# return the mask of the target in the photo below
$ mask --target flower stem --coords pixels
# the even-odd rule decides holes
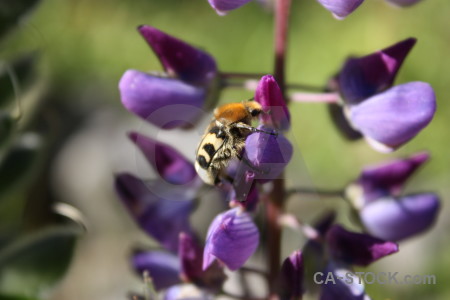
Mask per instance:
[[[282,91],[285,91],[285,61],[287,49],[288,36],[289,18],[289,12],[291,4],[291,0],[277,0],[275,4],[275,35],[274,39],[275,45],[275,50],[274,75]]]
[[[340,189],[338,190],[326,190],[310,188],[293,188],[295,189],[291,189],[286,192],[288,197],[295,194],[304,195],[316,195],[324,197],[343,197],[344,195],[344,191]]]
[[[338,103],[341,101],[338,93],[313,93],[298,92],[291,94],[291,95],[290,99],[297,102],[308,102],[327,103]]]

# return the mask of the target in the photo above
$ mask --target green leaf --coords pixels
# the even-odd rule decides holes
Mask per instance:
[[[8,191],[28,174],[33,170],[34,163],[36,162],[41,148],[41,139],[36,133],[27,133],[20,137],[19,141],[12,148],[2,159],[0,162],[0,200],[3,194]]]
[[[27,14],[31,12],[35,6],[39,3],[39,0],[0,0],[0,39],[4,37],[8,31],[18,24],[20,20],[24,18]]]
[[[67,270],[73,255],[76,240],[82,231],[74,226],[60,226],[47,228],[39,232],[23,238],[17,241],[0,251],[0,288],[0,294],[11,295],[18,295],[28,297],[43,297],[49,293],[54,285],[60,280]]]
[[[0,61],[0,107],[4,107],[12,103],[14,99],[18,97],[17,93],[23,93],[23,90],[33,76],[35,72],[36,63],[38,56],[37,52],[32,52],[23,55],[11,62]]]

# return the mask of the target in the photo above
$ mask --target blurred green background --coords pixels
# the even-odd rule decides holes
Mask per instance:
[[[80,209],[85,216],[88,230],[78,242],[72,261],[63,280],[56,287],[42,293],[43,297],[53,299],[123,299],[128,290],[142,291],[141,281],[132,274],[127,258],[131,246],[137,242],[148,243],[148,238],[139,231],[118,202],[112,187],[113,174],[121,171],[142,172],[139,155],[125,136],[128,130],[152,131],[149,125],[130,114],[121,106],[117,85],[124,71],[131,68],[141,70],[161,70],[159,62],[136,30],[139,24],[149,24],[207,51],[215,57],[221,71],[271,73],[273,66],[273,25],[272,14],[253,2],[223,17],[218,17],[206,1],[146,0],[65,0],[42,0],[28,16],[20,19],[17,25],[0,44],[0,59],[10,61],[25,53],[34,52],[37,65],[30,80],[19,83],[22,115],[15,132],[37,132],[41,146],[21,182],[5,195],[0,203],[3,234],[12,236],[33,231],[57,221],[50,207],[56,201],[67,202]],[[314,0],[293,0],[286,75],[288,82],[323,86],[350,54],[363,55],[388,46],[408,37],[416,37],[418,42],[403,65],[396,82],[419,81],[430,82],[437,94],[438,110],[432,123],[412,141],[396,152],[388,155],[375,152],[363,141],[352,143],[345,141],[331,123],[326,105],[292,103],[291,110],[298,168],[288,174],[291,182],[323,188],[340,188],[356,176],[363,165],[410,154],[424,149],[431,151],[432,159],[409,183],[407,191],[437,191],[442,197],[442,210],[436,226],[427,234],[402,243],[400,253],[375,264],[371,269],[400,271],[404,274],[436,274],[437,285],[403,286],[368,286],[369,293],[376,299],[450,299],[450,244],[447,200],[450,196],[450,99],[448,90],[450,85],[450,2],[442,0],[424,0],[412,8],[400,9],[380,0],[368,0],[344,21],[337,21]],[[319,199],[321,204],[297,201],[289,205],[302,219],[309,220],[326,207],[339,207],[345,223],[348,210],[334,201]],[[252,91],[229,89],[222,93],[222,101],[238,101],[252,97]],[[179,131],[164,133],[158,131],[158,138],[174,141]],[[182,138],[195,147],[199,133]],[[183,152],[193,160],[194,150],[184,148]],[[9,148],[19,139],[17,134],[9,140]],[[209,220],[197,222],[207,227]],[[8,6],[8,1],[1,1],[0,6]],[[16,102],[13,107],[17,114]]]

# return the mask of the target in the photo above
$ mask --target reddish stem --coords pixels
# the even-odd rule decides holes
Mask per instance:
[[[274,39],[275,45],[275,58],[274,75],[282,91],[286,90],[285,89],[285,61],[287,49],[288,36],[289,16],[289,12],[291,4],[291,0],[277,0],[275,6],[275,35]]]

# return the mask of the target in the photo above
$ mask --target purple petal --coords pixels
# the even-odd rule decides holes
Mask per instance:
[[[281,272],[282,282],[281,280],[282,286],[283,295],[287,299],[295,299],[300,297],[303,293],[304,264],[303,257],[301,251],[294,251],[289,257],[285,259],[282,265]]]
[[[236,9],[242,6],[251,1],[252,0],[208,0],[209,4],[214,8],[219,15],[224,15],[228,12],[232,10]]]
[[[389,198],[385,198],[374,201],[365,206],[360,212],[360,218],[366,229],[374,236],[384,239],[396,241],[402,240],[423,232],[432,226],[436,219],[440,208],[440,201],[436,194],[424,194],[410,195],[399,199]]]
[[[136,132],[131,132],[129,135],[130,139],[138,146],[145,156],[147,160],[159,174],[163,179],[173,184],[185,184],[192,181],[196,176],[196,172],[193,164],[189,161],[180,153],[170,146],[145,136]]]
[[[351,105],[356,104],[392,86],[397,73],[404,60],[416,42],[415,38],[409,38],[385,49],[381,50],[369,55],[359,58],[351,58],[346,61],[338,77],[338,83],[340,91],[346,103]]]
[[[140,227],[156,240],[162,244],[165,248],[174,252],[178,251],[178,242],[180,232],[191,232],[191,228],[189,222],[189,217],[193,207],[193,202],[189,198],[190,191],[183,187],[180,192],[176,188],[169,189],[160,181],[145,183],[140,179],[130,174],[124,173],[116,176],[115,181],[115,188],[120,198]]]
[[[351,13],[362,4],[363,0],[318,0],[318,2],[335,16],[336,18],[341,19],[345,18],[347,16]]]
[[[399,195],[405,183],[415,172],[422,164],[428,160],[429,156],[428,152],[421,152],[404,159],[393,160],[383,164],[365,167],[356,183],[362,186],[364,194],[364,202],[366,203],[384,196],[393,195]]]
[[[356,274],[352,273],[351,270],[341,267],[337,266],[334,262],[330,262],[324,272],[323,270],[321,273],[325,275],[320,278],[316,278],[319,280],[323,280],[322,289],[320,297],[320,300],[370,300],[370,298],[365,294],[363,282],[358,278]],[[326,277],[332,275],[333,280]]]
[[[154,285],[157,290],[163,289],[179,283],[181,282],[179,275],[180,273],[180,263],[178,257],[170,253],[159,251],[139,251],[134,253],[132,259],[132,263],[135,269],[141,276],[144,271],[148,271]]]
[[[204,290],[199,289],[199,288],[192,284],[180,284],[167,289],[164,295],[163,300],[212,300],[215,298],[209,294]]]
[[[202,114],[202,108],[206,98],[206,89],[193,86],[176,79],[156,77],[140,71],[133,70],[129,70],[124,73],[119,83],[119,87],[122,103],[128,110],[160,128],[169,129],[177,127],[185,127],[194,123]]]
[[[227,266],[231,270],[236,270],[242,266],[255,251],[259,242],[259,232],[248,213],[243,212],[238,208],[234,208],[216,216],[209,228],[206,240],[206,245],[204,250],[203,269],[205,269],[217,258]]]
[[[397,252],[398,248],[397,244],[379,239],[366,234],[350,232],[338,225],[333,225],[327,233],[326,239],[332,256],[335,260],[345,262],[352,265],[366,266],[387,255]]]
[[[186,43],[152,27],[147,25],[143,25],[138,28],[139,31],[153,50],[160,60],[167,73],[176,75],[182,80],[197,85],[203,85],[208,84],[211,80],[215,78],[217,71],[215,60],[208,54],[198,49],[193,47]]]
[[[235,188],[230,192],[230,205],[232,206],[239,205],[247,211],[254,211],[259,203],[259,194],[255,181],[254,183],[252,179],[248,184],[245,180],[237,180],[239,181],[234,181],[240,184],[235,184]],[[254,175],[252,172],[250,176]],[[233,178],[236,180],[236,177]]]
[[[375,149],[383,152],[392,151],[408,141],[418,134],[433,118],[436,108],[436,101],[434,92],[432,88],[429,84],[421,82],[410,82],[392,88],[382,93],[372,97],[357,105],[352,106],[350,112],[350,118],[355,128],[362,132],[365,137]]]
[[[263,124],[282,130],[288,130],[290,126],[290,115],[281,91],[274,77],[270,75],[266,75],[261,78],[257,87],[255,94],[255,100],[262,105],[263,111],[268,113],[262,114],[261,119]]]
[[[268,133],[258,132],[252,134],[246,139],[245,154],[244,158],[246,162],[251,164],[251,169],[255,174],[255,178],[262,182],[276,179],[282,172],[291,159],[293,152],[293,148],[291,144],[283,135],[279,133],[275,136]],[[260,126],[258,128],[266,132],[275,132],[266,127]]]
[[[389,2],[398,6],[404,7],[411,6],[417,3],[422,0],[386,0]]]

